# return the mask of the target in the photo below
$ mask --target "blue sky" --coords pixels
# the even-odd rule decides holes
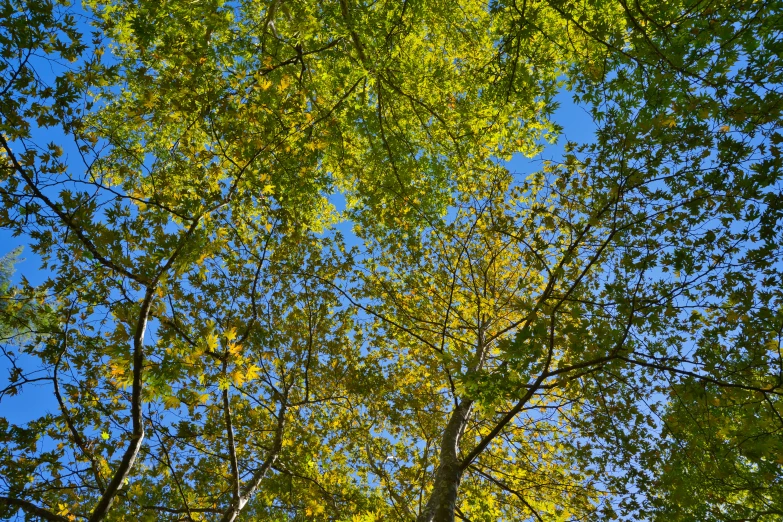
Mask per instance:
[[[522,175],[539,169],[543,160],[556,160],[562,152],[563,145],[566,141],[583,142],[590,141],[595,127],[588,113],[582,108],[573,104],[571,92],[564,91],[556,98],[561,107],[555,112],[555,121],[563,127],[563,133],[556,144],[548,145],[537,158],[516,157],[506,165],[510,171]],[[4,397],[0,403],[0,415],[15,423],[20,423],[34,419],[47,411],[55,411],[57,406],[52,395],[50,383],[41,386],[27,385],[21,394],[13,397]],[[20,262],[16,267],[12,281],[15,285],[24,277],[33,285],[42,284],[49,274],[40,268],[41,260],[31,249],[29,238],[24,236],[14,237],[9,230],[0,228],[0,256],[19,246],[25,247]],[[8,361],[3,357],[0,361],[0,388],[5,386],[7,382]],[[40,132],[32,137],[43,144],[59,138],[50,131]],[[66,155],[78,161],[79,155],[73,151],[73,145],[66,142],[62,144]],[[350,225],[345,224],[340,227],[345,233]],[[25,362],[23,357],[19,362]]]

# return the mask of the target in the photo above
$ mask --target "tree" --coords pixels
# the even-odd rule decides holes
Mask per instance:
[[[331,404],[345,383],[326,384],[337,363],[357,348],[343,339],[352,328],[335,302],[319,286],[340,275],[344,261],[318,253],[332,241],[317,237],[335,219],[327,196],[337,187],[347,190],[354,205],[382,212],[401,197],[417,197],[435,213],[444,205],[455,163],[490,164],[492,151],[531,150],[547,128],[536,94],[552,95],[556,72],[545,69],[545,83],[507,106],[494,103],[498,95],[473,79],[496,74],[485,66],[494,54],[491,18],[478,3],[466,3],[461,13],[436,4],[412,8],[393,4],[362,7],[312,4],[230,5],[90,4],[81,15],[65,5],[33,2],[6,4],[3,110],[4,227],[30,236],[51,277],[38,291],[59,321],[20,348],[40,361],[26,372],[44,372],[60,408],[25,427],[4,425],[8,438],[4,468],[10,470],[4,500],[9,510],[50,518],[192,517],[214,515],[233,521],[240,512],[307,513],[333,485],[332,510],[338,514],[375,510],[372,500],[351,491],[370,487],[337,465],[345,456],[331,458],[304,444],[307,430],[322,430],[325,436],[312,439],[317,447],[357,444],[335,428],[351,429],[351,411]],[[37,143],[36,128],[58,129],[75,145]],[[238,442],[235,433],[270,433],[267,441]],[[88,16],[94,40],[82,38],[76,16]],[[223,469],[223,483],[207,481],[205,471]],[[316,487],[312,499],[291,495]],[[428,171],[427,181],[418,187],[417,171]],[[522,137],[515,129],[525,126],[534,132]],[[294,329],[309,324],[305,337]],[[271,485],[263,482],[275,467]],[[189,418],[173,426],[178,414]],[[426,52],[438,46],[444,55]]]
[[[582,415],[577,380],[609,362],[621,351],[626,331],[613,332],[606,320],[587,318],[581,304],[590,296],[583,291],[596,284],[584,278],[591,263],[601,257],[609,240],[580,230],[588,221],[577,217],[583,209],[567,204],[550,209],[557,198],[542,175],[511,189],[512,176],[502,168],[463,188],[452,219],[434,225],[421,240],[393,247],[380,243],[366,261],[364,295],[376,301],[365,309],[378,320],[379,337],[371,342],[390,363],[383,366],[393,384],[381,422],[399,426],[391,432],[397,437],[398,491],[408,489],[407,506],[426,496],[418,508],[418,520],[441,520],[458,515],[471,520],[494,520],[506,517],[584,517],[596,511],[593,501],[600,497],[596,471],[579,466],[579,451],[566,441],[573,436],[569,417]],[[581,335],[587,328],[604,342],[587,347]],[[585,188],[584,201],[590,199],[591,186],[576,181]],[[402,387],[396,384],[400,378],[408,378]],[[584,260],[572,254],[579,248]]]
[[[779,4],[727,6],[718,3],[702,6],[633,6],[620,2],[632,33],[630,52],[620,52],[610,39],[582,26],[577,30],[603,41],[611,53],[605,70],[613,72],[600,83],[591,78],[583,82],[585,98],[595,104],[594,114],[605,122],[596,145],[587,149],[594,168],[627,173],[631,186],[638,185],[639,195],[635,202],[644,226],[633,231],[638,240],[633,267],[648,269],[646,288],[655,288],[659,300],[667,303],[645,328],[646,354],[635,352],[634,363],[651,371],[660,381],[639,380],[640,398],[655,391],[670,397],[656,422],[668,442],[663,447],[646,450],[635,484],[653,499],[649,505],[627,504],[647,516],[674,516],[722,520],[737,518],[777,519],[781,512],[776,493],[781,468],[768,464],[771,454],[753,449],[754,440],[763,445],[780,436],[780,379],[779,330],[780,290],[779,241],[780,227],[780,76],[778,42],[770,31],[779,15]],[[694,504],[687,491],[700,485],[710,493]],[[686,486],[672,475],[672,469],[684,470]],[[712,447],[713,452],[687,451]],[[745,415],[755,410],[754,422]],[[722,420],[716,422],[716,405]]]
[[[31,335],[8,342],[23,354],[5,392],[21,393],[38,378],[51,389],[56,409],[23,426],[2,421],[3,516],[63,520],[407,519],[434,520],[681,518],[773,520],[780,516],[781,463],[773,460],[780,439],[783,368],[780,353],[780,114],[779,3],[603,2],[586,6],[557,2],[336,2],[90,2],[81,11],[63,3],[9,0],[3,6],[0,142],[2,149],[2,228],[29,237],[50,278],[37,288],[22,284],[19,302],[41,306]],[[535,155],[556,133],[553,96],[565,85],[598,124],[594,143],[568,144],[562,158],[520,178],[503,166],[514,154]],[[349,218],[362,245],[349,246],[335,227]],[[338,193],[347,201],[343,213],[333,204]]]
[[[573,149],[560,165],[547,165],[535,191],[522,184],[529,207],[490,233],[525,245],[532,259],[517,253],[515,259],[530,281],[545,274],[542,294],[526,289],[525,296],[540,298],[522,318],[508,354],[498,354],[498,368],[488,367],[478,386],[451,390],[453,405],[441,422],[440,456],[431,461],[433,487],[419,520],[452,520],[461,480],[479,480],[484,498],[494,486],[520,503],[514,510],[541,516],[522,495],[529,487],[502,483],[508,472],[469,469],[478,457],[491,458],[490,443],[525,427],[528,442],[535,433],[520,413],[536,401],[579,405],[573,413],[562,407],[546,421],[565,424],[573,443],[551,462],[578,461],[565,469],[594,469],[615,504],[599,511],[604,518],[619,510],[634,517],[673,516],[722,519],[779,517],[775,488],[781,471],[769,452],[780,433],[779,279],[780,101],[778,68],[773,49],[778,45],[770,34],[777,6],[745,6],[739,12],[727,6],[629,6],[621,2],[588,10],[550,3],[507,7],[516,27],[525,28],[508,39],[528,37],[532,29],[556,38],[537,23],[543,11],[553,10],[577,36],[562,45],[579,56],[570,73],[580,100],[590,103],[599,126],[596,143]],[[421,313],[419,327],[404,324],[399,317],[418,317],[410,308],[380,317],[390,330],[402,331],[422,345],[422,332],[441,324],[447,358],[453,357],[455,339],[442,315]],[[473,384],[475,370],[464,363],[442,368],[443,383]],[[474,407],[512,398],[497,419],[484,419]],[[404,288],[420,263],[392,270]],[[682,447],[719,447],[707,462]],[[595,19],[603,11],[618,10],[626,25]],[[472,520],[469,495],[466,491],[456,514]],[[725,409],[716,421],[714,407],[706,412],[698,404],[706,399]],[[485,433],[469,439],[470,422],[484,423]],[[573,511],[562,498],[547,517]],[[572,44],[582,38],[599,45],[586,53]],[[712,493],[705,498],[688,494],[707,484]],[[496,259],[492,249],[482,246],[477,258]],[[546,482],[542,473],[534,489],[540,494]],[[510,394],[500,384],[518,380]],[[435,291],[439,295],[452,295],[447,284]],[[539,207],[534,204],[540,193],[548,196]],[[449,226],[437,224],[433,228],[445,234]],[[536,223],[536,210],[549,219]],[[398,260],[398,244],[388,249]],[[514,369],[515,358],[526,364]],[[669,439],[660,446],[649,441]]]

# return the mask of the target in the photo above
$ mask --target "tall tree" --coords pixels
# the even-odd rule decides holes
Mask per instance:
[[[47,519],[151,517],[236,519],[240,513],[319,513],[315,499],[330,498],[331,515],[376,509],[369,484],[340,469],[345,456],[329,457],[323,447],[353,448],[350,397],[342,391],[361,348],[346,340],[353,326],[323,285],[343,276],[346,261],[320,251],[333,242],[317,236],[337,217],[328,197],[337,188],[345,191],[351,206],[393,227],[401,202],[417,198],[431,215],[445,208],[456,164],[492,164],[494,155],[533,150],[548,128],[540,97],[553,96],[557,72],[542,67],[541,77],[524,80],[529,90],[502,105],[493,86],[495,47],[493,19],[479,2],[465,2],[458,11],[442,3],[349,5],[302,2],[183,4],[91,2],[81,12],[65,3],[13,2],[4,3],[2,121],[4,228],[30,237],[50,277],[41,287],[26,290],[48,304],[56,321],[20,348],[31,360],[22,375],[43,375],[59,408],[22,427],[4,423],[5,512],[22,512]],[[222,482],[208,480],[205,470],[221,469]],[[46,129],[61,142],[40,142]],[[242,440],[266,431],[266,440]],[[18,392],[26,377],[11,384]]]
[[[584,469],[596,470],[611,503],[598,512],[607,517],[618,511],[632,517],[673,516],[725,519],[741,517],[774,519],[780,515],[775,485],[782,470],[769,453],[780,433],[779,283],[780,279],[780,84],[775,26],[780,16],[779,5],[655,5],[615,3],[585,7],[547,2],[495,6],[511,18],[504,54],[514,60],[514,43],[532,33],[558,41],[573,58],[569,77],[578,100],[589,105],[599,129],[595,143],[568,150],[562,164],[546,166],[538,182],[540,192],[526,188],[525,196],[552,195],[510,221],[511,230],[494,229],[528,247],[534,260],[517,254],[518,268],[547,275],[537,306],[518,324],[510,353],[498,355],[498,371],[490,367],[478,386],[460,392],[460,381],[472,384],[471,371],[460,370],[452,394],[454,403],[440,423],[440,454],[433,462],[432,491],[417,517],[421,520],[448,520],[468,514],[469,495],[457,493],[470,465],[490,453],[490,443],[519,421],[528,401],[544,396],[544,404],[556,397],[578,404],[578,415],[560,410],[554,418],[567,420],[571,450]],[[464,435],[477,405],[504,397],[498,384],[516,381],[519,396],[475,443]],[[414,313],[400,311],[384,316],[383,323],[416,339],[434,325],[405,326],[400,319]],[[391,271],[403,286],[423,268],[411,261]],[[706,482],[715,493],[701,499],[688,493]],[[681,448],[713,448],[707,461]],[[399,260],[399,245],[390,242],[386,253]],[[486,472],[482,478],[492,487],[504,483]],[[560,18],[559,32],[539,22]],[[482,248],[482,259],[496,259],[491,248]],[[531,220],[538,212],[549,217],[541,225]],[[520,496],[520,489],[506,488],[507,497]],[[554,511],[570,512],[561,499]],[[540,230],[549,230],[550,238],[540,241]],[[601,16],[614,11],[615,21]],[[515,369],[517,357],[527,364]]]
[[[23,282],[6,308],[30,333],[4,340],[13,370],[5,395],[43,383],[51,392],[55,409],[22,426],[0,420],[1,516],[58,520],[450,520],[656,518],[773,520],[780,517],[781,355],[781,95],[780,2],[515,2],[331,2],[87,2],[82,8],[40,0],[7,0],[0,6],[0,173],[0,227],[29,237],[49,279],[37,288]],[[535,153],[556,135],[553,96],[567,86],[597,123],[594,142],[568,145],[562,156],[527,176],[507,172],[504,161]],[[350,248],[334,227],[348,218],[361,244]]]
[[[551,191],[544,174],[512,187],[514,177],[500,167],[464,187],[455,203],[454,215],[426,230],[421,240],[400,244],[380,242],[370,252],[363,277],[363,293],[371,300],[365,309],[378,321],[379,335],[372,343],[389,362],[381,366],[391,384],[404,377],[405,385],[388,388],[388,406],[380,411],[381,433],[393,426],[400,454],[394,457],[401,489],[409,491],[406,505],[417,504],[418,520],[443,520],[458,515],[471,520],[489,520],[524,515],[537,518],[583,517],[595,512],[594,501],[599,498],[598,471],[580,467],[578,449],[566,441],[575,436],[568,419],[582,414],[580,378],[607,364],[624,349],[624,333],[604,318],[586,313],[584,304],[597,284],[590,267],[605,259],[612,230],[584,231],[589,218],[581,204],[591,199],[591,184],[574,181],[585,190],[578,204],[568,205]],[[601,341],[585,347],[585,334],[588,330]],[[600,197],[603,206],[612,209],[615,203]]]

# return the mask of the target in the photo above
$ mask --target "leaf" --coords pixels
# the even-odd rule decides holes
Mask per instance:
[[[30,244],[31,258],[17,266],[27,277],[13,278],[9,266],[0,266],[0,321],[10,410],[0,421],[0,486],[21,519],[88,516],[97,521],[223,513],[238,519],[413,520],[429,507],[444,520],[609,520],[764,520],[783,512],[780,464],[780,357],[781,134],[781,2],[478,2],[269,2],[264,5],[217,2],[9,2],[0,11],[0,138],[0,222],[4,244]]]
[[[171,395],[168,395],[163,398],[163,402],[164,406],[168,409],[175,409],[179,407],[181,403],[179,399],[175,396]]]
[[[258,378],[259,373],[261,369],[260,367],[254,364],[250,364],[247,368],[245,376],[245,381],[249,382],[254,380]]]
[[[218,346],[218,337],[217,333],[213,331],[208,333],[205,337],[206,346],[209,351],[213,352],[217,350]]]

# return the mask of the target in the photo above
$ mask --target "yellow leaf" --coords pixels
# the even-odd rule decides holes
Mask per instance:
[[[210,351],[214,351],[217,349],[218,343],[218,337],[216,333],[212,332],[206,336],[206,341],[208,350]]]
[[[113,378],[117,380],[121,380],[124,376],[125,372],[124,368],[116,364],[112,360],[109,364],[110,373]]]
[[[178,408],[180,404],[180,402],[178,398],[174,396],[166,396],[163,400],[164,406],[171,409]]]
[[[226,338],[229,342],[233,341],[237,336],[236,329],[232,327],[224,331],[224,334]]]
[[[254,364],[251,364],[247,369],[245,376],[246,381],[250,381],[256,379],[258,376],[260,371],[260,367]]]
[[[666,126],[671,128],[676,126],[676,118],[672,115],[668,115],[664,117],[663,117],[661,121],[662,126]]]
[[[236,386],[241,386],[245,381],[245,374],[238,370],[234,370],[231,375],[231,379]]]

